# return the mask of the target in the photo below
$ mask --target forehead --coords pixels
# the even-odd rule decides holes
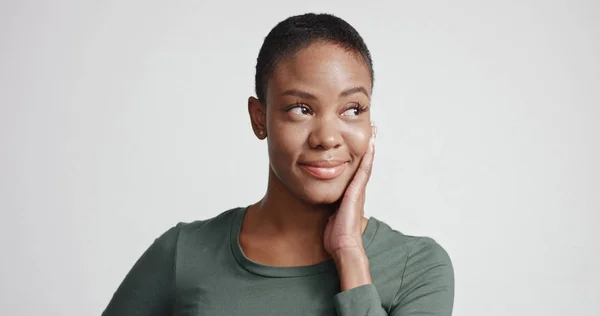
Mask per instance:
[[[270,78],[268,91],[275,92],[290,89],[303,89],[316,94],[320,92],[335,92],[354,87],[363,86],[367,91],[371,91],[371,81],[370,70],[360,54],[353,51],[349,51],[334,44],[324,43],[315,43],[297,52],[295,55],[278,62]]]

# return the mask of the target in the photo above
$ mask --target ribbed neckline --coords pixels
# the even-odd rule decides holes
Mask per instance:
[[[277,277],[282,278],[307,276],[321,273],[335,268],[335,262],[331,259],[313,265],[288,267],[272,266],[261,264],[253,261],[246,256],[242,250],[239,238],[244,218],[249,207],[241,207],[235,210],[234,216],[231,227],[230,236],[230,245],[234,256],[236,260],[245,270],[258,275],[269,277]],[[363,246],[366,250],[370,244],[377,230],[377,224],[374,218],[370,217],[362,237]]]

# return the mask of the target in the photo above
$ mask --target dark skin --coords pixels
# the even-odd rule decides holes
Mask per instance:
[[[374,140],[375,130],[370,121],[371,79],[369,69],[358,53],[345,50],[333,44],[316,42],[277,64],[268,81],[264,103],[253,97],[249,97],[248,108],[254,132],[259,139],[267,139],[270,163],[267,192],[263,198],[249,208],[240,232],[240,242],[246,256],[255,262],[275,266],[307,266],[331,259],[335,260],[343,290],[371,283],[368,261],[362,243],[362,236],[367,223],[364,213],[365,190],[371,171],[374,154]],[[311,173],[316,163],[320,172],[329,176],[324,178]],[[332,177],[333,170],[338,170]]]

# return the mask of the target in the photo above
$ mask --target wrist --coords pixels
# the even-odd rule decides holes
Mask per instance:
[[[345,262],[352,262],[356,263],[358,261],[362,262],[363,261],[367,261],[368,264],[366,253],[362,245],[359,246],[342,248],[336,250],[332,253],[332,257],[337,264],[341,264]]]

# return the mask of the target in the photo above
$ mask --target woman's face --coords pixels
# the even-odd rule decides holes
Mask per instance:
[[[355,173],[368,146],[371,133],[370,113],[371,79],[369,69],[359,54],[344,49],[332,44],[315,43],[298,52],[294,57],[280,61],[269,79],[266,91],[266,106],[261,104],[263,117],[259,119],[265,126],[271,168],[277,179],[294,195],[311,204],[334,203],[341,197]]]

